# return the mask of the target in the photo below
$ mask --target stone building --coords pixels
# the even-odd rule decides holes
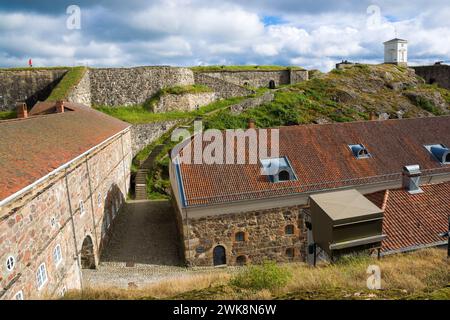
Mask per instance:
[[[222,134],[224,155],[220,155],[211,163],[188,161],[196,159],[195,152],[190,148],[201,135],[197,135],[181,143],[172,151],[170,173],[175,207],[178,213],[179,232],[184,240],[182,249],[186,262],[190,265],[201,266],[226,264],[235,265],[271,259],[278,261],[311,261],[310,245],[315,243],[311,232],[315,227],[311,224],[313,213],[310,208],[311,196],[320,193],[332,193],[345,190],[355,190],[366,197],[362,204],[373,209],[373,203],[384,213],[381,235],[375,240],[382,241],[380,251],[385,254],[427,246],[443,245],[444,239],[440,234],[447,231],[448,215],[450,211],[449,187],[450,175],[450,117],[435,117],[431,118],[403,119],[279,127],[279,153],[258,157],[257,161],[250,162],[250,152],[270,140],[260,140],[261,129],[248,129],[245,133],[244,149],[237,151],[238,140],[226,141],[226,133]],[[338,245],[342,248],[349,244],[364,246],[372,243],[373,237],[364,237],[356,239],[349,239]],[[211,152],[210,138],[203,141],[203,152]],[[354,206],[336,202],[333,206],[340,206],[345,211],[353,210]],[[419,169],[412,175],[407,169],[416,164]],[[258,143],[249,145],[253,133]],[[272,173],[266,173],[267,168],[277,168]],[[226,164],[225,159],[234,159],[234,163]]]
[[[82,288],[81,268],[95,268],[102,247],[108,241],[109,233],[128,191],[131,160],[131,141],[129,125],[77,103],[39,103],[28,113],[24,105],[18,105],[19,119],[0,121],[0,299],[36,299],[54,297],[64,294],[65,290]]]
[[[406,40],[396,38],[391,40],[384,42],[384,62],[387,63],[400,65],[407,66],[408,60],[408,52],[407,48],[408,44],[407,40]]]

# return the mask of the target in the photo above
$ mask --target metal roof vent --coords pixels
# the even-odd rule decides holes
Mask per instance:
[[[287,157],[281,157],[279,158],[275,158],[261,159],[260,162],[262,167],[261,170],[261,174],[267,176],[271,182],[279,182],[297,180],[297,178]]]
[[[445,146],[446,145],[440,144],[435,144],[433,145],[425,145],[425,148],[442,164],[450,164],[450,149]]]
[[[350,144],[352,145],[348,145],[354,156],[358,159],[365,159],[370,157],[370,154],[365,146],[361,144]]]
[[[420,166],[418,165],[409,165],[404,167],[403,168],[403,186],[410,194],[414,194],[421,193],[423,192],[421,188],[420,187],[420,179],[421,175]]]

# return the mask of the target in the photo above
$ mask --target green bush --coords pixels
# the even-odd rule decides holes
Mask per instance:
[[[284,287],[292,277],[292,275],[289,270],[271,261],[267,261],[260,265],[253,265],[246,267],[243,271],[239,273],[230,280],[230,284],[239,288],[259,290],[266,289],[274,289]]]

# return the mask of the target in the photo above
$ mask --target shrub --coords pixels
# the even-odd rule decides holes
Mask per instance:
[[[278,265],[274,262],[265,261],[262,265],[253,265],[246,267],[243,271],[239,273],[230,281],[231,285],[242,288],[249,289],[259,290],[266,289],[274,289],[284,287],[288,282],[292,275],[286,268]]]

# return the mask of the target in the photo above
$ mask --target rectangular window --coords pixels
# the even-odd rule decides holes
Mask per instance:
[[[100,192],[98,195],[98,196],[97,200],[98,204],[99,209],[102,205],[102,196]]]
[[[61,247],[59,244],[54,248],[53,253],[53,259],[56,266],[58,266],[62,261],[62,256]]]
[[[39,267],[36,274],[36,278],[37,282],[38,290],[42,289],[42,288],[46,283],[48,279],[47,277],[47,273],[45,263],[42,263]]]
[[[85,212],[84,204],[83,200],[80,200],[79,204],[80,214],[81,215],[83,215]]]
[[[24,295],[22,290],[21,290],[17,292],[15,296],[15,300],[24,300]]]

